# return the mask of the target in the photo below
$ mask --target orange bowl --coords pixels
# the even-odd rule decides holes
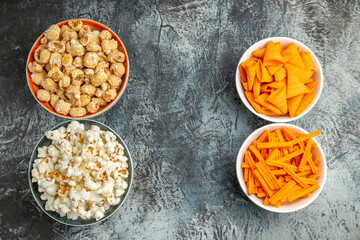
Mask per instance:
[[[29,53],[26,64],[26,72],[27,82],[31,92],[34,97],[38,103],[51,113],[64,118],[73,119],[82,119],[91,118],[99,115],[105,112],[111,108],[119,100],[125,89],[127,84],[129,73],[129,68],[130,68],[129,64],[128,55],[126,51],[125,47],[120,39],[111,29],[104,25],[98,22],[92,20],[84,19],[80,19],[84,25],[89,25],[92,29],[103,30],[108,30],[112,35],[113,39],[118,40],[120,50],[125,54],[125,59],[124,63],[125,67],[125,73],[122,79],[122,84],[115,98],[105,106],[100,108],[97,112],[89,114],[79,117],[73,117],[69,115],[65,115],[57,113],[53,107],[48,103],[40,101],[36,96],[36,93],[39,88],[36,84],[32,82],[31,77],[31,73],[28,69],[28,64],[34,61],[34,52],[41,44],[40,42],[43,37],[45,32],[41,34],[39,38],[36,40]],[[68,20],[55,24],[61,27],[69,22],[69,20]]]

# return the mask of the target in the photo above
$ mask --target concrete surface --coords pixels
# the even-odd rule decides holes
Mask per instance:
[[[1,58],[0,71],[0,149],[1,157],[0,180],[0,239],[263,239],[359,239],[360,187],[359,119],[360,111],[359,57],[360,53],[360,5],[358,1],[192,1],[54,1],[23,1],[13,0],[0,2],[0,53]],[[109,26],[120,36],[128,50],[131,66],[129,85],[120,101],[109,111],[95,119],[115,129],[128,145],[135,161],[135,176],[132,191],[120,211],[103,223],[85,228],[65,226],[55,222],[43,213],[32,198],[27,181],[28,162],[33,148],[45,131],[64,120],[49,113],[36,103],[26,84],[25,65],[28,52],[38,36],[52,24],[71,18],[89,18]],[[319,129],[324,133],[317,138],[323,146],[328,162],[327,183],[321,195],[312,205],[296,213],[280,214],[266,212],[250,202],[241,190],[236,178],[235,163],[237,152],[245,138],[254,130],[268,123],[249,112],[240,101],[234,85],[235,68],[243,52],[255,42],[270,36],[288,36],[302,41],[312,49],[323,65],[325,84],[320,101],[309,114],[293,123],[310,131]]]

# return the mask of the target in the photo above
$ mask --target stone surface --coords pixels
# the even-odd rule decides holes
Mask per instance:
[[[31,1],[12,0],[0,2],[0,51],[1,55],[0,74],[0,150],[1,154],[0,183],[0,239],[230,239],[241,238],[258,239],[359,239],[360,191],[359,128],[360,104],[359,64],[360,46],[360,6],[358,1],[168,1]],[[54,221],[42,212],[33,199],[27,181],[28,162],[33,148],[45,131],[64,120],[49,113],[36,103],[26,84],[25,65],[28,52],[39,35],[54,23],[73,18],[88,18],[101,22],[114,30],[123,41],[129,54],[131,69],[128,87],[119,102],[109,111],[95,119],[115,129],[128,145],[135,162],[134,184],[128,199],[117,213],[105,222],[85,228],[64,226]],[[278,214],[265,211],[250,202],[240,188],[236,178],[235,163],[237,152],[245,138],[254,130],[268,123],[249,112],[240,101],[235,88],[234,79],[236,66],[243,52],[255,42],[270,36],[286,36],[295,38],[307,44],[319,58],[323,66],[325,81],[322,97],[312,111],[293,123],[310,131],[319,129],[324,133],[317,138],[323,146],[328,162],[327,183],[319,198],[310,206],[296,213]]]

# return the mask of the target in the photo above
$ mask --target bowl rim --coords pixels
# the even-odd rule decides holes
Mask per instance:
[[[250,145],[261,133],[267,129],[277,129],[287,127],[293,130],[304,133],[304,134],[308,134],[309,132],[302,128],[293,124],[285,123],[272,123],[257,129],[250,134],[243,143],[240,148],[237,155],[236,164],[236,173],[239,185],[244,193],[253,203],[262,208],[266,210],[271,212],[282,213],[288,213],[297,211],[302,209],[306,207],[315,201],[318,197],[322,191],[325,185],[327,176],[327,164],[325,155],[323,150],[319,142],[313,136],[312,140],[318,145],[315,149],[318,149],[320,154],[323,171],[322,175],[323,177],[322,181],[317,183],[321,186],[311,194],[313,197],[303,204],[299,206],[293,208],[289,210],[284,209],[280,208],[283,206],[276,208],[270,205],[266,206],[254,200],[259,198],[255,195],[248,195],[246,186],[245,182],[243,178],[243,172],[241,166],[241,162],[243,162],[244,154]]]
[[[241,100],[246,107],[254,114],[261,118],[270,122],[280,123],[284,123],[293,121],[299,119],[304,116],[311,111],[318,101],[321,95],[323,89],[324,81],[323,70],[321,64],[319,60],[312,50],[306,45],[298,40],[292,38],[286,37],[281,37],[269,37],[258,41],[251,45],[242,55],[237,65],[235,75],[235,79],[236,89]],[[319,69],[319,75],[318,84],[319,92],[315,96],[310,105],[299,115],[292,118],[288,116],[274,115],[276,116],[269,116],[262,114],[257,113],[248,101],[244,93],[244,90],[241,84],[240,79],[239,68],[240,64],[246,60],[245,57],[255,46],[265,44],[269,41],[279,42],[286,41],[290,41],[295,43],[299,47],[309,52],[311,56],[314,61],[314,65],[317,65]]]
[[[44,36],[45,33],[48,28],[38,37],[32,46],[29,52],[26,63],[25,70],[27,80],[27,84],[31,93],[37,102],[45,109],[49,112],[57,116],[67,119],[74,120],[83,119],[87,119],[92,118],[98,116],[103,113],[104,113],[114,106],[119,100],[125,91],[128,83],[128,79],[130,74],[130,63],[127,51],[123,42],[117,34],[111,29],[105,25],[96,21],[89,19],[79,18],[75,18],[88,25],[95,26],[103,30],[107,30],[111,33],[113,38],[119,43],[119,47],[124,51],[125,57],[125,68],[126,72],[125,72],[122,85],[115,98],[105,106],[100,109],[96,112],[79,117],[73,117],[69,115],[64,115],[56,112],[54,108],[47,103],[39,101],[36,95],[35,86],[36,84],[32,82],[31,77],[31,73],[28,68],[28,64],[33,57],[35,51],[38,46],[40,46],[40,41]],[[71,19],[52,24],[60,27],[68,23]]]
[[[113,133],[124,148],[125,151],[128,158],[128,165],[129,173],[128,182],[128,186],[122,198],[118,204],[113,206],[114,210],[110,214],[105,216],[99,220],[88,223],[83,223],[75,224],[64,222],[56,217],[52,216],[48,211],[44,209],[41,203],[45,201],[35,196],[35,191],[40,194],[37,188],[33,185],[36,184],[32,182],[32,176],[31,171],[33,168],[33,164],[37,157],[37,151],[40,145],[43,140],[47,139],[45,134],[42,136],[35,146],[32,152],[29,163],[28,172],[28,181],[29,185],[33,198],[41,209],[48,216],[58,222],[66,225],[73,226],[83,227],[84,226],[88,226],[102,222],[111,217],[114,213],[118,211],[121,206],[125,201],[129,195],[133,180],[134,172],[133,174],[134,168],[132,158],[129,150],[127,146],[123,140],[113,129],[102,123],[91,119],[81,119],[77,120],[67,120],[58,124],[50,129],[51,131],[59,128],[68,126],[72,121],[77,121],[80,123],[88,123],[100,126],[104,129]],[[50,211],[52,212],[60,217],[60,215],[56,212]],[[75,222],[80,220],[71,220]],[[90,218],[86,220],[91,220]]]

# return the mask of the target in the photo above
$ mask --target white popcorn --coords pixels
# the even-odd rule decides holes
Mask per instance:
[[[126,162],[122,162],[121,167],[122,168],[126,169],[127,167],[128,169],[128,163]]]
[[[64,128],[60,128],[60,129],[53,131],[49,131],[45,133],[47,134],[45,134],[48,139],[53,140],[59,140],[65,137],[65,135]]]
[[[49,197],[47,200],[46,205],[45,203],[45,208],[46,210],[50,210],[50,207],[52,207],[54,201],[54,197]]]
[[[115,151],[116,143],[112,142],[107,142],[105,145],[106,150],[107,148],[107,152],[112,153]]]
[[[74,167],[73,169],[70,165],[67,170],[65,175],[67,176],[65,177],[71,177],[73,175],[73,171]]]
[[[67,131],[71,133],[83,133],[84,131],[84,125],[79,123],[80,122],[74,121],[72,121],[67,127]]]
[[[96,219],[96,220],[100,220],[104,215],[105,210],[104,212],[103,208],[99,208],[99,210],[97,210],[94,214],[94,215]]]
[[[38,150],[38,157],[41,158],[45,158],[47,155],[48,147],[44,146],[45,147],[39,147]]]
[[[91,190],[95,190],[101,187],[101,183],[100,182],[96,182],[92,181],[89,177],[85,177],[84,180],[84,186],[89,189]]]
[[[53,145],[51,145],[51,147],[50,145],[48,149],[48,153],[51,157],[55,158],[59,158],[60,156],[61,155],[59,150]]]
[[[69,186],[74,187],[76,186],[76,182],[71,180],[68,182],[68,184]]]
[[[129,159],[125,156],[117,155],[118,160],[122,161],[123,162],[127,162],[128,160]],[[121,154],[124,154],[124,151],[122,151]]]
[[[45,174],[48,168],[47,167],[45,161],[42,161],[42,159],[38,159],[35,161],[38,161],[37,165],[39,174]]]
[[[116,136],[110,132],[103,131],[97,126],[92,125],[90,129],[85,131],[85,126],[76,121],[72,121],[66,128],[63,127],[46,133],[46,137],[52,141],[51,145],[47,147],[39,147],[37,159],[34,162],[32,172],[32,182],[37,182],[41,199],[46,201],[45,208],[48,211],[54,211],[67,218],[75,220],[79,218],[85,219],[94,218],[97,220],[103,219],[105,213],[110,207],[119,203],[128,186],[127,180],[129,176],[127,158],[125,154],[123,146],[116,140]]]
[[[102,190],[105,194],[109,194],[112,195],[111,193],[113,192],[114,186],[114,182],[104,182],[103,187],[102,185]]]
[[[106,132],[104,136],[106,141],[109,142],[113,142],[113,144],[116,139],[116,136],[111,132]]]
[[[127,189],[128,187],[128,183],[125,181],[123,181],[122,184],[122,189]]]
[[[115,196],[118,197],[124,194],[125,192],[125,190],[123,189],[117,189],[115,192]]]

